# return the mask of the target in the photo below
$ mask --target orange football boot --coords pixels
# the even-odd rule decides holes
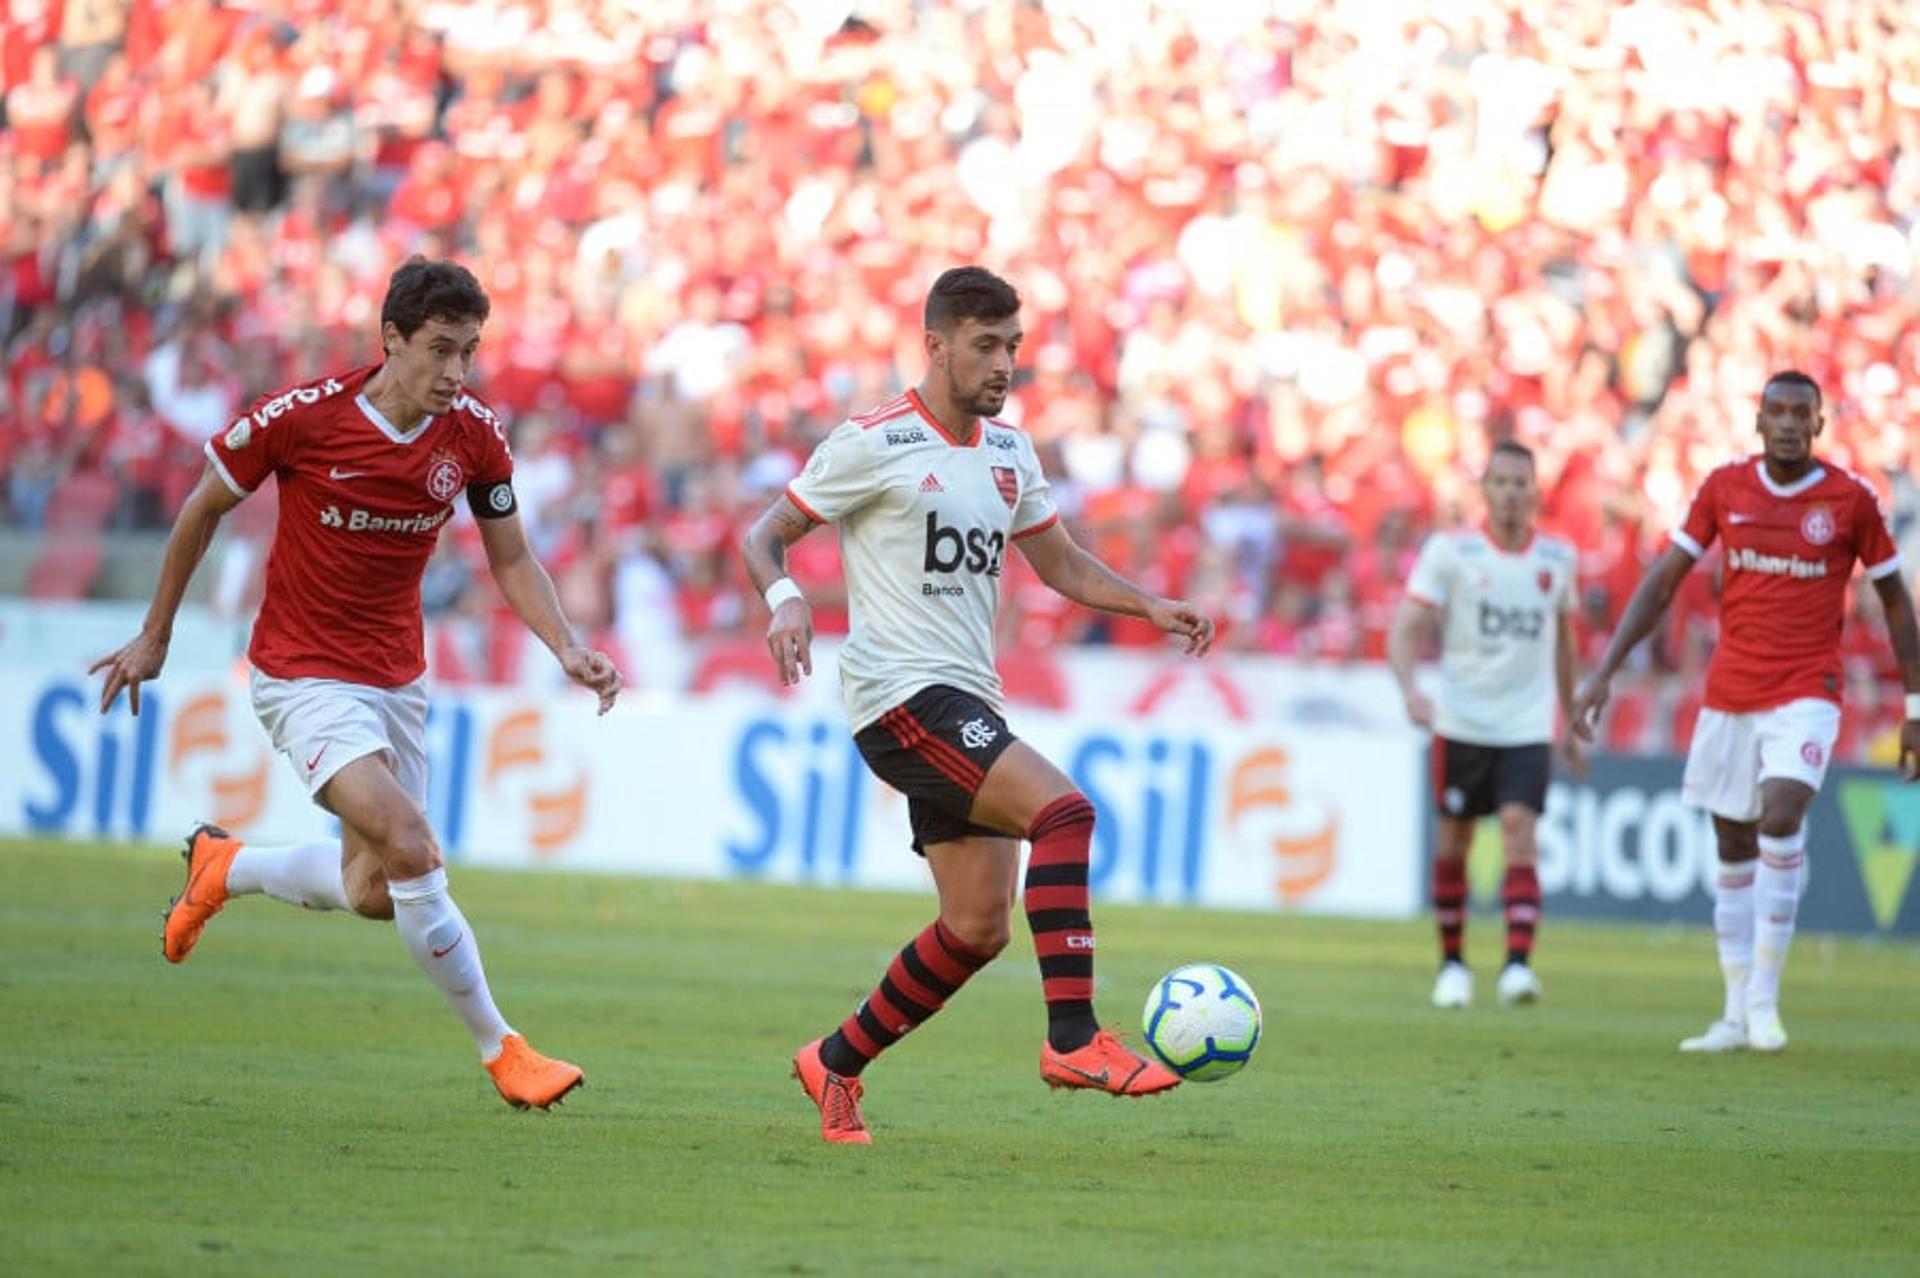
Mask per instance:
[[[557,1103],[572,1090],[584,1085],[583,1070],[569,1062],[546,1057],[533,1050],[519,1034],[509,1034],[503,1039],[501,1053],[484,1065],[501,1096],[516,1109],[540,1108],[544,1110]]]
[[[231,861],[243,844],[216,825],[204,823],[195,827],[186,839],[182,854],[187,863],[187,880],[182,893],[172,899],[164,917],[163,952],[168,961],[177,964],[185,961],[198,941],[207,922],[222,909],[229,899],[226,884]]]
[[[1176,1074],[1130,1050],[1110,1030],[1102,1029],[1084,1046],[1072,1052],[1058,1052],[1049,1044],[1043,1045],[1040,1067],[1041,1078],[1052,1088],[1101,1090],[1115,1096],[1145,1096],[1169,1090],[1182,1081]]]
[[[867,1145],[872,1141],[858,1108],[864,1089],[860,1079],[841,1076],[827,1069],[820,1055],[821,1038],[801,1047],[793,1059],[792,1075],[799,1080],[806,1093],[820,1110],[822,1136],[826,1142]]]

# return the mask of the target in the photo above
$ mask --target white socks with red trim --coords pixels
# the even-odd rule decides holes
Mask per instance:
[[[415,962],[436,983],[470,1032],[484,1062],[498,1056],[504,1037],[513,1032],[492,1002],[476,941],[462,913],[449,897],[444,866],[417,878],[387,882],[397,928]]]
[[[337,839],[296,844],[260,846],[244,843],[234,854],[226,877],[229,896],[263,893],[290,904],[317,910],[345,910],[350,908],[342,875],[342,845]]]
[[[1804,883],[1804,827],[1789,837],[1758,836],[1760,856],[1753,889],[1755,911],[1753,965],[1746,998],[1749,1007],[1775,1007],[1778,1003],[1781,976],[1795,928],[1796,915]]]

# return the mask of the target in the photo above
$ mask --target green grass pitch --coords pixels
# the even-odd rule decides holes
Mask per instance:
[[[837,1023],[932,910],[932,896],[454,870],[503,1009],[537,1046],[583,1064],[589,1087],[552,1114],[517,1114],[498,1102],[457,1024],[385,926],[242,899],[214,922],[189,965],[173,970],[159,956],[157,910],[181,878],[166,849],[0,841],[0,1267],[10,1274],[1111,1274],[1912,1272],[1920,1241],[1912,1190],[1920,1165],[1920,947],[1801,937],[1787,981],[1791,1049],[1782,1057],[1681,1058],[1673,1047],[1716,1009],[1719,986],[1706,929],[1636,930],[1546,923],[1539,956],[1548,999],[1536,1009],[1439,1014],[1424,1006],[1433,963],[1427,927],[1118,907],[1099,909],[1101,1015],[1134,1031],[1149,982],[1181,960],[1224,961],[1254,985],[1267,1015],[1261,1051],[1238,1078],[1140,1102],[1047,1091],[1038,1079],[1039,987],[1025,933],[949,1007],[868,1073],[871,1149],[827,1147],[786,1063],[794,1046]],[[1500,944],[1498,919],[1476,916],[1467,937],[1487,1005]]]

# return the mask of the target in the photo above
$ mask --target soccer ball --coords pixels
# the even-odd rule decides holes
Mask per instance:
[[[1180,966],[1163,976],[1150,990],[1143,1013],[1144,1036],[1152,1054],[1182,1078],[1199,1082],[1219,1081],[1237,1073],[1249,1060],[1260,1038],[1261,1010],[1250,986],[1229,969],[1209,962]]]

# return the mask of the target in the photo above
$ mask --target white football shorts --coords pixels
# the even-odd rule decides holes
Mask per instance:
[[[276,679],[255,669],[251,676],[252,707],[276,749],[284,754],[316,803],[322,787],[347,764],[370,754],[384,753],[400,784],[417,805],[425,809],[428,769],[425,737],[428,701],[423,679],[392,689],[321,678]]]
[[[1729,819],[1744,822],[1757,821],[1761,813],[1760,782],[1777,777],[1799,781],[1817,791],[1822,785],[1839,728],[1840,706],[1820,698],[1802,698],[1762,711],[1735,714],[1704,707],[1700,712],[1683,773],[1681,801]]]

